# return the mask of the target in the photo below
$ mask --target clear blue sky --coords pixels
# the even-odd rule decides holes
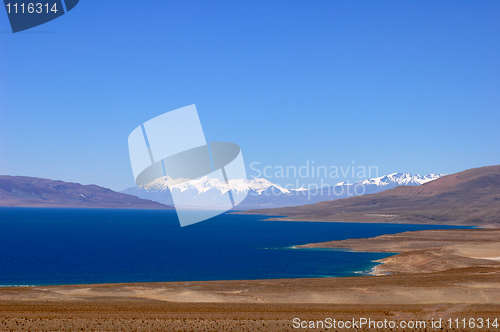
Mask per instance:
[[[128,156],[127,137],[136,126],[162,113],[196,103],[207,141],[229,141],[241,145],[246,164],[259,161],[262,166],[293,165],[298,167],[313,159],[316,165],[377,165],[381,175],[393,172],[431,173],[450,173],[485,165],[500,164],[500,1],[494,1],[111,1],[82,0],[72,11],[56,20],[24,32],[11,34],[5,10],[0,10],[0,174],[36,176],[88,184],[92,183],[119,190],[135,185]]]

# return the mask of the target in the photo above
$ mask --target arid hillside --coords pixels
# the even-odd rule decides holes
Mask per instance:
[[[445,176],[417,187],[399,187],[379,193],[332,201],[296,207],[254,210],[249,210],[241,213],[283,216],[285,220],[336,221],[423,223],[434,224],[468,225],[488,227],[500,227],[500,166],[489,166],[469,170]]]
[[[94,185],[83,185],[76,183],[65,182],[33,177],[17,176],[0,176],[0,207],[69,207],[92,208],[124,208],[147,209],[171,209],[171,207],[155,202],[138,198],[133,196],[115,192],[109,189]]]

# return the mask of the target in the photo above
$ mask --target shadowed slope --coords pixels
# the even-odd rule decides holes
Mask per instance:
[[[32,177],[18,176],[0,176],[0,207],[70,207],[93,208],[125,208],[148,209],[170,209],[171,207],[155,202],[138,198],[134,196],[118,193],[106,188],[95,185],[81,185],[76,183],[72,183]]]

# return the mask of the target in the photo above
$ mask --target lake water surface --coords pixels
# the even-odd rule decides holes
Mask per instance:
[[[361,238],[415,230],[453,228],[448,226],[414,225],[268,221],[262,216],[224,214],[206,221],[182,228],[178,224],[176,212],[171,210],[60,209],[21,208],[0,208],[0,286],[140,282],[251,279],[351,276],[369,272],[376,264],[372,262],[390,255],[379,253],[358,253],[321,249],[291,249],[294,245],[351,238]]]

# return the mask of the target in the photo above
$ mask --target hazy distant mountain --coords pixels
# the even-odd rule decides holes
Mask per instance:
[[[156,202],[140,199],[137,197],[115,192],[109,189],[94,185],[81,185],[79,184],[33,177],[17,176],[0,176],[0,207],[69,207],[92,208],[124,208],[147,209],[172,209],[172,207],[166,206]]]
[[[381,222],[385,221],[415,223],[479,225],[493,227],[500,227],[500,165],[472,169],[450,175],[445,176],[417,187],[413,186],[401,186],[375,194],[359,196],[341,200],[331,201],[301,206],[245,211],[244,213],[286,216],[290,220],[313,220],[373,222]]]
[[[378,192],[400,186],[417,186],[443,176],[443,174],[413,175],[406,173],[393,173],[388,175],[376,178],[362,180],[352,184],[342,182],[335,186],[319,188],[310,187],[310,190],[303,188],[286,189],[265,179],[257,178],[249,180],[239,179],[230,180],[229,184],[233,191],[233,195],[248,195],[236,208],[238,209],[273,208],[277,207],[296,206],[330,200]],[[189,202],[189,197],[197,197],[208,204],[215,196],[224,194],[230,189],[223,180],[205,177],[195,181],[185,181],[188,179],[178,179],[174,180],[167,176],[142,187],[127,188],[123,193],[158,202],[168,205],[173,205],[171,190],[182,194]]]

